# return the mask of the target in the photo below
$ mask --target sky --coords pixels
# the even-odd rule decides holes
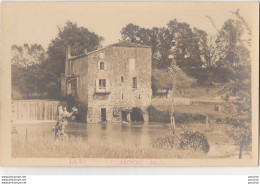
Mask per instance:
[[[132,23],[147,28],[166,26],[169,21],[176,18],[180,22],[186,22],[192,26],[206,31],[211,35],[217,34],[206,15],[211,16],[219,29],[226,19],[234,17],[229,11],[239,9],[241,14],[249,23],[253,21],[254,17],[249,8],[258,4],[243,2],[230,3],[224,2],[213,3],[215,2],[202,3],[192,2],[194,3],[187,2],[183,3],[179,2],[79,2],[75,3],[67,2],[58,2],[60,3],[50,2],[45,3],[37,2],[12,3],[3,3],[2,16],[4,22],[5,28],[12,36],[9,41],[12,44],[21,45],[25,43],[32,44],[34,43],[41,44],[46,50],[52,39],[58,34],[58,26],[64,26],[66,21],[69,20],[78,24],[78,26],[83,26],[105,38],[103,46],[119,41],[121,37],[120,32],[123,27],[129,23]]]

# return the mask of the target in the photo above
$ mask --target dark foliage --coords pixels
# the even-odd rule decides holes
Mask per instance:
[[[156,122],[169,123],[170,121],[170,113],[166,111],[161,111],[155,108],[155,107],[151,105],[151,107],[150,105],[148,109],[149,117],[149,122]]]
[[[41,45],[35,44],[30,45],[26,44],[22,46],[13,45],[11,49],[12,56],[11,61],[12,62],[11,69],[12,92],[12,99],[19,99],[30,98],[35,95],[39,98],[43,97],[44,89],[42,79],[42,74],[40,70],[40,64],[44,61],[45,57],[45,51]]]
[[[206,153],[209,152],[210,146],[206,137],[204,134],[198,131],[195,132],[188,130],[183,129],[183,131],[181,135],[180,148],[185,149],[192,148],[196,150],[200,150]]]
[[[79,100],[79,99],[73,96],[69,95],[66,100],[68,103],[68,109],[70,110],[74,107],[76,107],[78,110],[77,114],[75,115],[76,121],[79,122],[85,123],[86,121],[87,112],[87,108],[85,104],[86,103],[84,103],[80,101]]]
[[[194,113],[196,114],[192,113],[185,113],[176,112],[172,113],[174,114],[175,121],[178,123],[206,123],[207,117],[206,115],[202,114]]]
[[[202,62],[200,56],[204,54],[204,51],[201,49],[204,45],[201,43],[205,41],[207,35],[204,31],[197,29],[192,29],[189,24],[183,22],[179,22],[175,19],[169,22],[166,27],[159,28],[154,26],[152,29],[148,29],[140,27],[131,23],[122,28],[121,33],[123,40],[127,40],[135,43],[147,45],[152,47],[152,60],[153,68],[163,69],[167,69],[171,64],[173,60],[173,55],[178,66],[181,67],[187,66],[192,67],[202,67]]]
[[[175,139],[174,135],[166,135],[168,136],[161,137],[155,140],[152,145],[154,147],[165,149],[173,149],[174,147]]]
[[[175,120],[175,122],[178,123],[195,123],[193,122],[200,123],[206,123],[207,117],[207,116],[203,114],[185,113],[175,112],[173,113]],[[157,109],[153,106],[149,106],[148,110],[149,116],[149,122],[157,122],[170,123],[170,113],[167,111],[161,111]]]
[[[48,48],[47,53],[47,58],[43,64],[41,65],[41,69],[44,74],[44,80],[47,92],[52,96],[58,97],[60,94],[60,75],[65,72],[65,67],[66,49],[69,45],[71,48],[72,55],[78,55],[83,54],[85,49],[92,51],[96,49],[101,46],[102,37],[98,35],[93,32],[90,32],[87,28],[83,27],[79,27],[77,24],[70,21],[67,21],[64,27],[58,27],[58,35],[51,42]]]

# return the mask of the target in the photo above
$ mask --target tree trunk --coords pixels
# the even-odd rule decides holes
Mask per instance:
[[[175,125],[175,121],[173,113],[174,113],[174,94],[173,90],[175,89],[172,89],[171,100],[171,127],[173,128],[173,132],[175,132],[175,127],[176,129]]]
[[[245,136],[242,136],[242,139],[240,143],[240,146],[239,159],[243,158],[242,157],[242,153],[243,147],[245,143]]]
[[[243,146],[243,142],[241,140],[240,145],[239,158],[240,160],[242,158],[242,154]]]

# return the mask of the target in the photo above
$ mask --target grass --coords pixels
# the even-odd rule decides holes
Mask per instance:
[[[224,85],[219,85],[217,86],[211,86],[207,88],[208,87],[197,86],[186,88],[184,88],[176,90],[176,92],[175,96],[187,98],[196,99],[208,99],[218,97],[220,95],[219,92],[222,88],[223,90]]]
[[[109,140],[98,141],[92,140],[94,139],[89,140],[85,137],[72,135],[73,136],[69,136],[63,140],[59,139],[55,140],[53,134],[48,134],[37,132],[32,133],[28,133],[26,141],[26,135],[17,133],[12,135],[12,157],[48,157],[53,158],[57,157],[62,158],[124,158],[182,158],[184,154],[188,158],[199,158],[204,157],[205,154],[202,152],[191,152],[188,150],[165,150],[152,147],[152,145],[146,145],[134,144],[131,142],[124,142],[120,140],[115,141]]]
[[[207,114],[210,119],[211,120],[216,121],[217,118],[220,118],[224,119],[229,116],[232,110],[231,108],[232,108],[231,104],[226,102],[215,103],[207,102],[194,102],[190,105],[180,105],[174,106],[174,108],[175,112],[180,113],[202,114]],[[165,98],[163,102],[163,103],[157,100],[158,99],[154,100],[152,98],[152,105],[157,109],[161,111],[169,111],[169,110],[171,107],[171,103],[170,99],[166,100]],[[215,105],[219,107],[221,107],[221,111],[215,111]]]
[[[204,133],[208,139],[210,145],[210,149],[209,153],[205,153],[199,150],[189,149],[184,150],[179,147],[177,142],[172,149],[165,149],[153,146],[152,142],[146,144],[142,143],[138,144],[129,139],[125,140],[119,139],[97,139],[82,135],[76,134],[77,131],[82,131],[85,125],[80,124],[76,124],[73,129],[68,127],[67,131],[68,135],[64,140],[54,139],[54,135],[49,131],[54,124],[48,123],[47,124],[27,125],[14,125],[17,130],[17,134],[12,134],[12,157],[21,158],[90,158],[160,158],[164,159],[169,158],[175,159],[190,158],[196,159],[197,158],[237,158],[239,146],[235,145],[231,138],[225,133],[226,125],[217,126],[209,125],[206,126],[201,124],[188,124],[187,128],[197,131],[198,130]],[[180,138],[181,129],[178,124],[176,131],[177,132],[176,136]],[[250,157],[250,149],[248,154],[244,152],[244,156]],[[99,125],[90,125],[94,127]],[[160,135],[163,137],[167,135]],[[26,134],[26,128],[27,130],[27,137]],[[79,127],[76,130],[75,127]]]

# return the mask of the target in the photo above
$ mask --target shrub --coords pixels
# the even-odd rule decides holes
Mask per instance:
[[[153,106],[149,106],[148,110],[149,116],[149,122],[158,122],[169,123],[170,121],[170,116],[169,112],[165,111],[161,111],[157,109]]]
[[[152,146],[155,147],[165,149],[173,149],[174,147],[175,140],[174,135],[166,135],[168,136],[161,137],[156,139],[153,144]]]
[[[184,130],[183,128],[183,131],[181,135],[180,148],[185,149],[192,148],[196,150],[200,150],[206,153],[209,152],[210,146],[206,137],[204,134],[199,132],[199,131],[194,132],[190,130]]]
[[[207,123],[207,115],[203,114],[195,113],[188,113],[174,112],[174,117],[176,122],[181,123],[190,123],[194,122],[199,123]]]
[[[177,123],[190,123],[194,122],[201,123],[206,123],[207,121],[207,115],[203,114],[195,113],[188,113],[174,112],[174,116],[176,124]],[[170,113],[167,111],[161,111],[157,109],[153,106],[151,106],[148,108],[149,118],[149,122],[155,122],[170,123]]]
[[[172,79],[167,71],[168,70],[158,69],[153,69],[152,72],[152,87],[153,91],[160,88],[165,89],[170,89],[172,85]],[[177,88],[179,89],[188,88],[192,86],[196,85],[197,82],[196,79],[186,75],[186,73],[179,68],[177,68]]]
[[[80,122],[84,122],[86,121],[87,109],[86,105],[84,103],[80,102],[78,102],[76,106],[77,110],[78,108],[78,113],[76,115],[76,120]]]
[[[84,102],[79,101],[78,98],[77,98],[73,96],[68,96],[67,99],[68,104],[68,108],[70,111],[72,107],[76,107],[78,109],[78,113],[75,115],[77,123],[78,122],[86,123],[84,122],[86,122],[87,108],[87,107]]]

